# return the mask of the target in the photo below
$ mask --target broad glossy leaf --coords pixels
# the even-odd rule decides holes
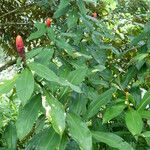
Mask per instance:
[[[112,95],[115,91],[117,89],[114,88],[112,88],[106,91],[100,95],[99,96],[97,99],[92,101],[89,106],[86,114],[86,118],[90,118],[97,114],[99,111],[101,106],[106,105],[111,99]]]
[[[107,108],[103,116],[103,123],[105,123],[118,116],[123,110],[126,106],[122,104],[119,104],[115,105],[109,108],[110,107]]]
[[[91,150],[92,148],[92,138],[91,133],[87,126],[85,122],[82,121],[80,117],[72,113],[69,113],[67,116],[67,121],[69,128],[69,133],[70,133],[72,138],[78,143],[81,150]]]
[[[125,117],[125,121],[128,128],[130,132],[134,135],[139,135],[141,133],[143,126],[142,118],[141,117],[139,113],[137,112],[139,111],[134,110],[130,110],[126,113]]]
[[[56,150],[57,146],[58,147],[60,140],[60,136],[55,132],[53,128],[49,128],[45,129],[42,133],[42,134],[39,139],[39,141],[36,147],[37,150]]]
[[[60,139],[59,135],[55,132],[53,128],[47,128],[45,129],[39,133],[33,136],[31,140],[28,142],[26,147],[25,150],[31,150],[35,149],[38,150],[55,150],[56,148],[57,147],[58,147],[60,140]]]
[[[31,71],[27,69],[24,69],[21,73],[19,77],[16,82],[16,87],[18,98],[22,101],[23,105],[27,103],[27,102],[30,98],[34,90],[34,79]]]
[[[49,81],[55,82],[63,86],[68,86],[73,90],[79,93],[81,93],[81,89],[77,86],[74,85],[62,78],[60,78],[51,70],[47,67],[41,64],[37,63],[33,62],[35,63],[31,63],[27,65],[29,66],[31,70],[35,71],[36,74],[41,77],[44,78]]]
[[[32,98],[32,99],[20,110],[19,115],[17,119],[16,125],[17,129],[17,133],[18,137],[20,140],[24,138],[30,131],[31,130],[36,119],[37,119],[39,110],[41,106],[41,95],[37,95],[33,97]]]
[[[53,127],[58,134],[62,135],[64,130],[65,130],[65,126],[66,114],[63,106],[56,98],[51,95],[46,94],[46,100],[48,103],[50,107],[49,116],[51,122]]]
[[[7,126],[4,133],[4,137],[5,137],[7,144],[7,150],[16,150],[17,146],[17,136],[16,127],[13,122],[10,122]]]
[[[36,71],[34,72],[41,77],[46,79],[46,80],[55,82],[59,82],[59,77],[52,71],[47,67],[39,63],[34,62],[29,64],[28,65],[32,71]]]
[[[123,139],[117,135],[112,133],[106,132],[93,131],[92,134],[93,138],[97,140],[99,142],[105,143],[106,144],[110,146],[111,147],[116,148],[120,150],[134,150],[131,145],[130,146],[127,142],[123,141],[125,140]]]
[[[150,90],[148,90],[145,94],[138,107],[138,110],[146,109],[145,108],[149,103],[150,105]]]
[[[14,78],[10,80],[6,80],[0,83],[0,94],[8,93],[14,86],[16,82],[18,76],[15,76]]]

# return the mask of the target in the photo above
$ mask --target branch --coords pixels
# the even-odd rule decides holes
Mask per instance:
[[[17,60],[18,59],[13,59],[15,60],[11,60],[7,62],[7,63],[0,67],[0,72],[7,69],[9,67],[15,64]]]

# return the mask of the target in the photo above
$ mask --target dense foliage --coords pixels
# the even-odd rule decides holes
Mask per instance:
[[[0,39],[3,43],[1,47],[9,55],[13,55],[17,59],[16,66],[18,70],[17,74],[10,80],[3,81],[0,85],[0,115],[1,119],[0,124],[0,143],[1,149],[5,149],[14,150],[18,149],[33,150],[51,150],[55,149],[64,150],[111,150],[115,149],[124,150],[146,150],[150,148],[150,112],[149,108],[150,100],[150,41],[149,2],[142,0],[137,1],[135,0],[109,0],[105,1],[91,0],[68,0],[52,1],[40,0],[28,2],[24,1],[13,1],[11,6],[9,1],[3,1],[3,10],[8,7],[12,7],[16,6],[19,7],[9,15],[5,14],[1,15],[2,27],[1,31],[3,36]],[[9,24],[5,25],[4,21],[8,21],[8,16],[14,16],[14,21],[18,22],[21,18],[32,26],[21,24],[20,28],[16,27],[12,30],[13,24]],[[15,38],[19,34],[23,37],[24,44],[20,36],[16,39],[17,50],[15,46]],[[23,11],[20,8],[29,6],[33,7]],[[51,16],[52,22],[48,21],[45,25],[45,20]],[[12,13],[16,11],[23,14],[20,16]],[[37,16],[34,12],[41,14]],[[23,48],[25,44],[25,51]]]

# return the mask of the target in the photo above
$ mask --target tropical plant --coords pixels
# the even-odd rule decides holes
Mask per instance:
[[[150,125],[149,127],[150,113],[149,107],[150,101],[150,56],[149,45],[150,25],[148,12],[149,8],[147,2],[141,0],[136,4],[126,0],[111,1],[83,0],[62,0],[49,2],[45,0],[52,8],[52,16],[43,17],[44,22],[36,21],[31,32],[27,39],[28,32],[24,32],[24,36],[17,36],[16,41],[16,61],[17,73],[11,80],[2,81],[0,85],[0,93],[1,107],[0,111],[1,121],[1,141],[0,145],[2,149],[7,149],[14,150],[18,149],[33,150],[51,150],[55,149],[64,150],[106,150],[118,149],[121,150],[142,150],[150,148]],[[43,5],[43,11],[48,9]],[[39,1],[38,5],[44,4]],[[36,45],[32,45],[35,41]],[[16,36],[11,38],[15,39]]]

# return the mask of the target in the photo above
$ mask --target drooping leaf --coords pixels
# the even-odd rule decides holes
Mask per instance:
[[[150,90],[146,92],[143,98],[138,106],[138,110],[140,110],[145,109],[145,108],[149,103],[150,105]]]
[[[47,67],[41,64],[37,63],[33,62],[35,63],[31,63],[27,65],[29,66],[31,70],[35,71],[36,74],[41,77],[49,81],[55,82],[63,86],[68,86],[73,90],[79,93],[81,93],[81,89],[77,86],[74,85],[67,81],[63,79],[58,77],[54,72]]]
[[[70,133],[72,138],[78,143],[81,150],[91,150],[92,148],[92,138],[91,133],[87,126],[85,122],[82,121],[80,117],[72,113],[68,113],[70,114],[67,114],[67,121],[69,128],[69,133]]]
[[[32,97],[32,99],[20,110],[19,115],[17,119],[16,125],[17,129],[17,134],[19,139],[23,139],[31,130],[36,119],[37,119],[39,110],[41,106],[41,96],[39,95],[35,95],[37,96]]]
[[[47,128],[45,129],[32,137],[32,139],[28,142],[26,147],[25,150],[33,150],[31,149],[44,150],[42,149],[47,150],[54,150],[58,147],[60,140],[60,136],[55,132],[53,128]]]
[[[103,123],[105,123],[109,121],[119,115],[123,110],[126,106],[122,104],[117,104],[119,105],[115,105],[109,108],[110,107],[107,108],[103,116]]]
[[[16,82],[16,88],[18,97],[22,102],[23,105],[25,105],[30,98],[34,90],[34,79],[31,71],[27,69],[24,69],[21,73],[19,77]]]
[[[4,136],[6,140],[7,144],[7,150],[16,150],[17,146],[17,136],[16,127],[14,123],[12,122],[10,122],[7,126],[4,133]]]
[[[139,113],[137,112],[139,111],[134,110],[130,110],[126,113],[125,117],[125,121],[128,128],[131,133],[135,136],[135,135],[139,135],[141,133],[143,126],[142,118],[141,117]]]
[[[18,76],[16,76],[11,80],[6,80],[0,83],[0,94],[3,94],[9,92],[14,86]]]
[[[60,140],[60,136],[55,132],[53,128],[49,128],[45,129],[42,133],[42,134],[39,139],[39,141],[36,147],[37,150],[54,150],[58,147]]]
[[[58,134],[62,135],[64,130],[65,130],[65,126],[66,114],[63,106],[56,98],[51,95],[46,94],[46,99],[50,107],[49,116],[51,122],[54,129]]]
[[[105,143],[106,144],[110,146],[111,147],[116,148],[120,150],[133,150],[132,146],[128,144],[128,143],[123,140],[125,139],[123,139],[117,135],[113,133],[105,132],[93,131],[92,134],[93,138],[97,140],[99,142]]]
[[[86,118],[90,118],[96,114],[97,114],[100,109],[100,107],[107,104],[111,99],[113,93],[114,93],[116,89],[114,88],[112,88],[108,90],[100,95],[97,99],[92,101],[89,106],[86,114]]]

